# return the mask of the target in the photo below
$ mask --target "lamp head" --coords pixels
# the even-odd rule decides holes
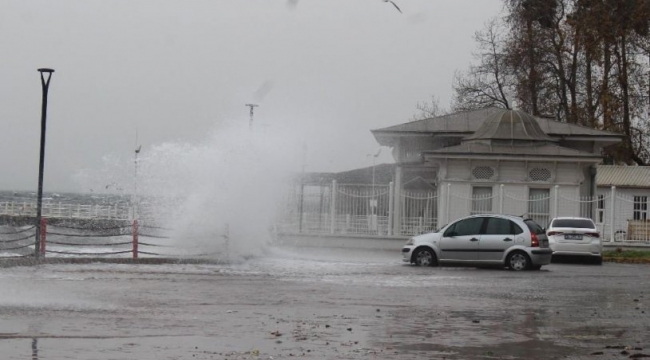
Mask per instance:
[[[54,69],[46,68],[39,68],[38,71],[42,73],[48,73],[50,74],[54,72],[55,71]]]

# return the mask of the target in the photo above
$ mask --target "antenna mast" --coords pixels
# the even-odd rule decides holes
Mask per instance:
[[[249,129],[252,129],[254,116],[254,108],[259,106],[259,105],[251,103],[247,104],[244,105],[250,108],[250,116],[249,125]]]

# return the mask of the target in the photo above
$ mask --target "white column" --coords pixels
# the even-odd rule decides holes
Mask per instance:
[[[502,183],[499,187],[499,213],[502,214],[504,213],[504,186]]]
[[[337,188],[337,184],[336,180],[333,180],[332,183],[331,204],[330,211],[330,233],[334,234],[335,232],[336,220],[336,204]]]
[[[616,187],[612,185],[611,189],[611,193],[610,216],[610,242],[614,242],[615,230],[615,213],[616,191]]]
[[[554,213],[553,217],[558,217],[559,215],[559,185],[555,185],[554,190]]]
[[[393,231],[394,223],[393,225],[394,211],[394,183],[390,181],[389,186],[389,199],[388,220],[388,235],[391,236],[393,235]]]
[[[450,209],[451,189],[451,183],[448,183],[447,185],[446,198],[446,212],[445,210],[446,216],[446,222],[447,224],[451,221],[450,216]]]
[[[393,220],[394,222],[393,231],[394,235],[401,235],[401,208],[402,208],[401,204],[402,176],[402,166],[396,166],[395,175],[394,198],[394,216]]]

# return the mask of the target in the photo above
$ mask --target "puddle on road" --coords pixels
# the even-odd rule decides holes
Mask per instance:
[[[528,309],[501,310],[487,309],[483,312],[479,311],[457,311],[431,304],[437,310],[392,309],[383,332],[373,332],[371,341],[375,346],[391,348],[403,352],[420,353],[426,356],[438,356],[450,359],[484,358],[507,359],[543,359],[586,356],[608,344],[619,344],[627,331],[617,327],[585,326],[581,324],[558,321],[559,316],[555,319],[549,319],[549,311]]]

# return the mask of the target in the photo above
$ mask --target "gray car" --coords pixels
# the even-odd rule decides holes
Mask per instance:
[[[485,265],[502,265],[514,271],[538,269],[551,262],[552,251],[549,247],[548,240],[544,229],[533,220],[515,216],[505,215],[486,214],[465,217],[443,227],[439,231],[416,236],[408,240],[402,250],[403,261],[421,266],[432,266],[448,264]]]

